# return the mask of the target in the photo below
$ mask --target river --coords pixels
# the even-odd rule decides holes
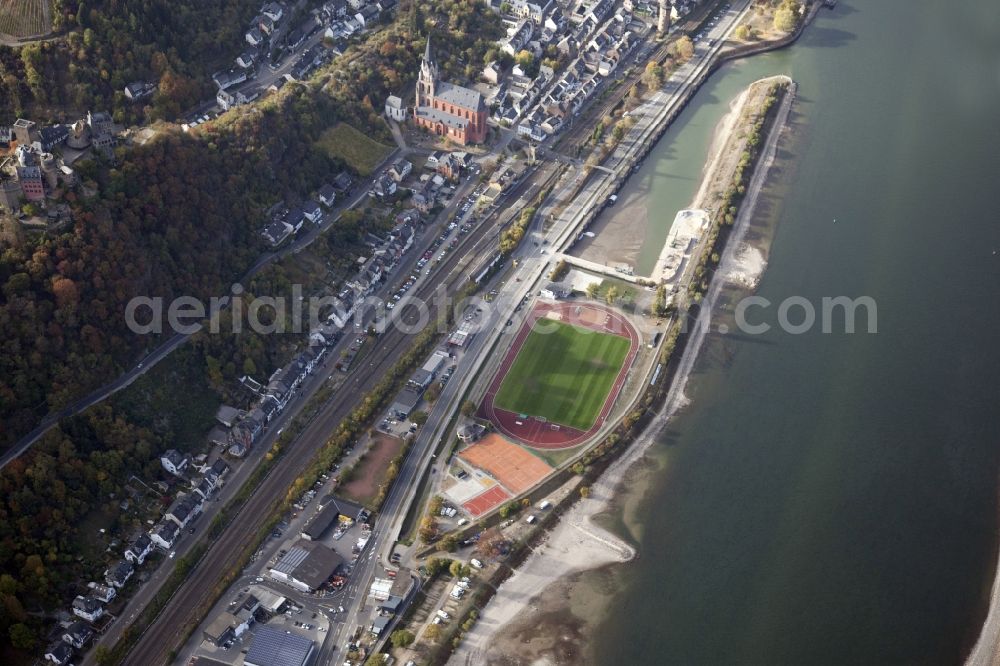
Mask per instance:
[[[824,10],[794,47],[724,67],[707,83],[649,159],[645,168],[656,210],[673,211],[691,203],[713,130],[737,92],[762,75],[790,74],[800,86],[790,133],[783,142],[758,223],[769,242],[769,264],[756,293],[775,305],[754,310],[752,319],[775,327],[763,335],[717,334],[709,338],[686,392],[691,404],[665,431],[604,522],[638,544],[640,560],[583,576],[575,595],[592,615],[594,596],[604,597],[605,614],[589,632],[591,664],[731,664],[960,663],[984,617],[997,554],[998,455],[1000,442],[1000,226],[997,221],[1000,162],[1000,5],[993,0],[944,3],[939,0],[841,0],[834,11]],[[797,295],[818,306],[824,296],[872,297],[877,305],[877,333],[867,334],[863,317],[856,333],[810,331],[799,336],[778,330],[777,303]],[[651,229],[641,263],[654,260],[672,212]]]

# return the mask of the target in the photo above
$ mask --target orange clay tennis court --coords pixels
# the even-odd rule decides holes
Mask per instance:
[[[483,437],[483,439],[460,452],[458,456],[468,463],[488,473],[508,490],[517,495],[529,489],[550,474],[553,468],[545,462],[523,448],[508,441],[498,434],[492,433]]]

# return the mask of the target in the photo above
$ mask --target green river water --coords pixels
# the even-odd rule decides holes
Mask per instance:
[[[756,78],[785,72],[799,82],[799,98],[760,212],[773,239],[767,269],[756,293],[776,305],[754,311],[752,320],[776,324],[777,303],[790,296],[803,296],[818,307],[823,296],[871,296],[877,304],[878,333],[835,333],[716,335],[708,339],[686,391],[691,405],[658,436],[643,471],[632,477],[608,522],[638,544],[638,561],[586,576],[583,584],[608,595],[606,616],[592,629],[592,662],[602,664],[808,664],[959,663],[979,631],[995,566],[1000,425],[1000,120],[1000,4],[994,0],[842,0],[834,11],[824,9],[796,45],[726,67],[711,79],[649,158],[640,177],[651,178],[651,210],[663,211],[640,258],[640,273],[654,262],[674,211],[691,204],[714,128],[737,93]]]

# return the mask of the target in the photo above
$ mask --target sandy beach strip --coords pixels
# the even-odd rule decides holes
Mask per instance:
[[[495,595],[448,663],[453,664],[481,664],[487,662],[487,655],[499,630],[509,623],[523,617],[532,610],[534,600],[539,593],[560,577],[615,562],[626,562],[637,554],[633,547],[613,534],[593,524],[590,518],[605,509],[618,480],[603,477],[591,488],[590,497],[578,501],[568,510],[542,543],[508,579],[500,585]]]

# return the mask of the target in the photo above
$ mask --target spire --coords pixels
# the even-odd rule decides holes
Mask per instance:
[[[425,48],[425,52],[423,57],[424,61],[429,63],[432,62],[431,49],[431,37],[429,33],[428,36]]]

